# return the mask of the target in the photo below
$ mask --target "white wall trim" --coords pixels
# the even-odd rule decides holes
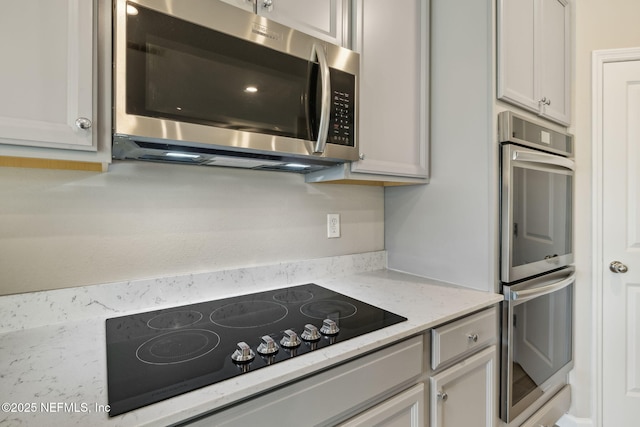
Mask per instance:
[[[602,243],[603,215],[602,211],[603,197],[602,191],[603,177],[603,126],[602,122],[603,114],[603,85],[604,67],[606,63],[640,60],[640,48],[601,50],[593,51],[592,58],[592,180],[593,196],[592,202],[593,234],[592,248],[593,262],[593,268],[592,313],[592,327],[595,332],[595,339],[592,345],[593,353],[595,357],[592,363],[593,372],[595,372],[595,386],[592,398],[593,417],[596,426],[602,426],[603,418],[603,376],[603,351],[602,347],[603,311],[602,297],[603,285],[603,262]]]

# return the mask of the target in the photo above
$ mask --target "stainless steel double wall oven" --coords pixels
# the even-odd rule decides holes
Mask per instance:
[[[501,418],[508,423],[533,404],[551,397],[565,385],[567,374],[573,366],[573,295],[575,283],[573,263],[573,189],[574,185],[573,136],[546,127],[507,110],[499,114],[499,134],[501,154],[501,213],[500,217],[501,243],[500,272],[501,288],[504,295],[502,328]]]

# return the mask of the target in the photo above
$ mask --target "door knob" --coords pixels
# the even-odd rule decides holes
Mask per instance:
[[[624,264],[618,261],[614,261],[610,263],[609,268],[613,273],[625,273],[628,271],[628,267]]]

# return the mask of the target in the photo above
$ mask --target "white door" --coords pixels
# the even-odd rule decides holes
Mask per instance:
[[[621,62],[611,62],[603,64],[602,139],[603,164],[602,175],[602,294],[602,414],[603,426],[629,427],[637,426],[640,419],[640,60]],[[609,264],[614,261],[619,261],[628,267],[628,271],[623,273],[624,267],[617,273],[610,271]]]

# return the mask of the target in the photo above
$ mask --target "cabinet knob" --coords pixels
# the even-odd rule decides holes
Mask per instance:
[[[81,118],[76,119],[75,124],[78,128],[84,130],[89,129],[92,127],[92,123],[90,119],[83,117],[79,117]]]
[[[543,97],[539,102],[544,105],[550,106],[549,105],[551,104],[551,100],[546,98],[547,97]]]
[[[479,338],[479,335],[474,333],[475,334],[469,334],[468,336],[468,340],[471,342],[477,343]]]
[[[446,392],[442,391],[437,393],[437,398],[440,400],[444,402],[446,402],[448,399],[448,394]]]
[[[263,0],[262,7],[268,11],[271,12],[273,9],[273,0]]]
[[[364,153],[360,153],[359,156],[359,160],[363,160],[365,159],[365,155]]]

